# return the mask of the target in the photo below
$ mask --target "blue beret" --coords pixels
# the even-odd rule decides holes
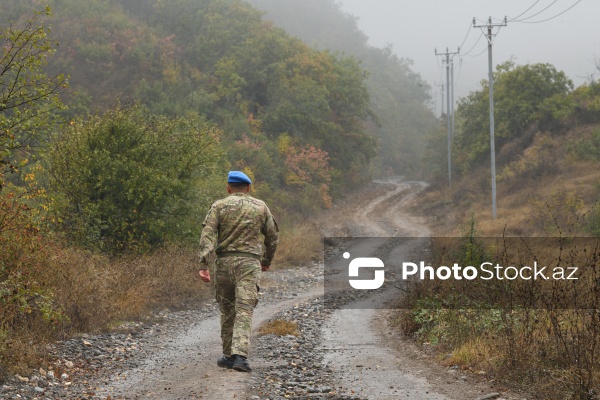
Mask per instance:
[[[230,171],[228,174],[228,183],[242,183],[251,184],[252,182],[248,176],[247,175],[240,171]]]

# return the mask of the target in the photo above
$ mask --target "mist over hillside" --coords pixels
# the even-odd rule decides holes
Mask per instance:
[[[430,87],[411,67],[411,60],[396,57],[390,48],[378,48],[368,45],[366,35],[359,30],[355,18],[345,13],[335,0],[282,1],[272,0],[248,0],[251,4],[265,12],[264,19],[272,21],[278,26],[316,48],[353,55],[368,73],[367,85],[371,99],[371,106],[376,116],[376,123],[368,124],[368,130],[380,140],[380,156],[377,162],[378,174],[405,174],[411,176],[422,176],[422,159],[424,151],[424,138],[436,125],[435,119],[428,106],[430,99]]]

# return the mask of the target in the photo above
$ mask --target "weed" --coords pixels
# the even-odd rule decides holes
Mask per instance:
[[[272,334],[280,336],[291,335],[298,336],[299,334],[297,323],[285,320],[278,319],[276,320],[268,321],[260,327],[258,331],[259,335],[267,335]]]

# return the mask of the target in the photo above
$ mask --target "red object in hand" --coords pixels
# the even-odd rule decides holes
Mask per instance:
[[[210,274],[209,270],[199,270],[199,274],[202,281],[206,282],[210,282]]]

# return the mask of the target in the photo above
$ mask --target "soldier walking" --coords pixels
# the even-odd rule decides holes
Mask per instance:
[[[227,189],[229,196],[213,203],[204,221],[200,242],[200,277],[205,282],[211,282],[211,277],[208,268],[214,263],[214,283],[221,316],[221,336],[224,355],[217,361],[217,366],[244,372],[252,371],[247,360],[252,324],[253,311],[258,301],[258,288],[261,272],[269,269],[278,244],[278,227],[268,207],[264,202],[249,195],[251,180],[247,175],[239,171],[229,171]]]

